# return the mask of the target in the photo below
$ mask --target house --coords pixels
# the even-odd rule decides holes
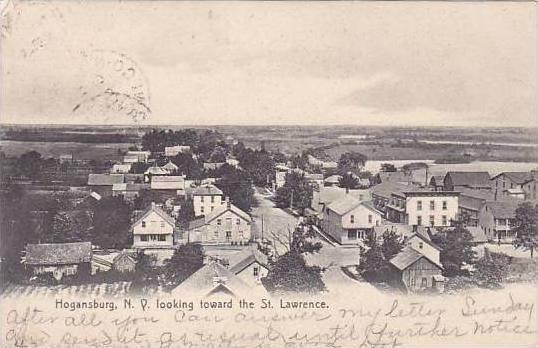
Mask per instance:
[[[59,161],[61,164],[66,163],[72,163],[73,161],[73,154],[63,154],[59,156]]]
[[[329,187],[338,186],[340,181],[342,178],[342,176],[340,175],[332,175],[324,179],[324,186]]]
[[[491,190],[490,176],[488,172],[476,172],[454,171],[450,171],[446,173],[443,182],[445,191],[457,191],[465,188],[477,190]]]
[[[112,195],[112,188],[114,184],[120,184],[124,182],[124,174],[94,174],[92,173],[88,175],[88,180],[87,185],[91,187],[92,190],[102,196],[108,196]]]
[[[458,204],[459,192],[447,191],[438,191],[418,190],[406,191],[394,191],[391,195],[390,201],[386,207],[386,216],[389,221],[414,225],[425,225],[435,227],[451,226],[451,221],[456,220],[458,209]]]
[[[191,194],[193,199],[194,211],[196,217],[211,213],[211,212],[222,204],[223,196],[223,192],[214,185],[208,184],[210,185],[200,186],[193,189]]]
[[[444,188],[444,176],[434,175],[433,175],[430,180],[429,182],[429,186],[432,190],[437,191],[442,191]]]
[[[275,175],[274,190],[284,186],[286,177],[286,175],[290,169],[289,167],[281,164],[277,164],[275,167]]]
[[[233,157],[229,157],[226,159],[226,163],[231,166],[237,168],[239,167],[239,160]]]
[[[168,157],[172,157],[176,156],[181,153],[188,153],[191,151],[191,147],[186,145],[178,145],[174,146],[171,146],[165,147],[165,156]]]
[[[323,212],[324,208],[326,207],[334,201],[344,197],[348,195],[352,196],[362,201],[365,200],[371,200],[371,193],[369,189],[353,189],[349,190],[344,188],[336,187],[332,187],[321,187],[318,189],[314,189],[313,192],[311,204],[311,208],[319,213]]]
[[[116,256],[114,258],[112,262],[112,268],[117,271],[123,273],[127,273],[134,272],[137,263],[135,255],[126,251],[122,251]]]
[[[531,171],[529,172],[503,172],[491,178],[493,191],[494,190],[504,196],[527,200],[534,200],[537,198],[536,191],[536,186],[538,179],[537,171]]]
[[[126,164],[131,164],[141,162],[139,156],[135,155],[124,155],[123,158],[122,162]]]
[[[185,176],[158,176],[154,177],[153,176],[150,186],[152,190],[171,190],[176,191],[177,195],[185,195]]]
[[[185,297],[189,296],[206,297],[218,296],[231,297],[240,297],[252,294],[253,289],[236,275],[217,262],[212,262],[205,265],[195,272],[171,291],[172,296],[178,296]]]
[[[139,183],[122,183],[120,184],[114,184],[112,188],[112,195],[116,197],[118,196],[122,196],[124,200],[128,201],[132,201],[138,196],[139,196],[141,191],[146,190],[150,188],[149,184]]]
[[[203,166],[204,170],[214,170],[218,169],[223,166],[227,162],[214,162],[216,163],[210,162],[206,162],[202,164],[204,165]]]
[[[489,241],[511,242],[514,236],[513,228],[515,221],[515,211],[522,202],[518,200],[505,200],[501,201],[486,201],[479,213],[479,225],[485,233]]]
[[[410,172],[402,171],[398,171],[394,172],[380,172],[375,175],[374,180],[378,184],[390,182],[391,183],[395,183],[400,184],[409,185],[413,183],[413,177]]]
[[[65,276],[76,275],[85,266],[88,272],[91,272],[92,246],[90,242],[77,242],[75,243],[62,243],[40,244],[27,244],[23,261],[27,269],[31,270],[33,274],[37,275],[42,274],[51,274],[57,281],[61,280]]]
[[[269,265],[267,256],[256,249],[248,248],[247,250],[239,252],[237,255],[232,255],[229,260],[229,270],[247,284],[252,287],[261,285],[261,278],[266,277],[269,271]]]
[[[394,281],[397,282],[410,292],[415,292],[422,291],[433,288],[442,291],[444,287],[444,278],[442,275],[442,265],[410,246],[406,246],[403,250],[392,258],[389,262],[392,267],[392,271],[394,275]]]
[[[179,167],[171,161],[168,161],[168,162],[160,168],[165,169],[169,173],[173,173],[178,171],[179,169]]]
[[[144,181],[148,183],[151,182],[152,178],[158,176],[165,176],[170,174],[170,173],[167,169],[160,167],[156,166],[152,166],[147,169],[144,173]]]
[[[389,203],[393,192],[402,192],[408,190],[418,189],[418,187],[406,185],[388,181],[390,182],[384,182],[376,185],[371,188],[371,194],[373,203],[376,208],[384,214],[385,218],[387,210],[386,207]]]
[[[110,172],[113,173],[123,173],[121,174],[129,173],[130,170],[132,165],[129,163],[125,164],[114,164]]]
[[[127,183],[143,183],[144,181],[144,174],[137,174],[129,173],[125,173],[124,176],[124,182]]]
[[[127,150],[126,156],[129,156],[129,158],[134,158],[136,155],[137,161],[138,162],[144,163],[148,162],[150,155],[151,157],[151,152],[149,151],[143,151],[133,150],[129,150],[128,152]]]
[[[336,169],[338,166],[337,162],[333,161],[329,159],[328,158],[323,160],[315,157],[314,156],[309,154],[307,157],[308,159],[308,163],[313,166],[318,167],[320,167],[324,169]]]
[[[186,234],[187,242],[197,242],[208,245],[247,245],[251,239],[251,228],[252,220],[249,215],[228,201],[223,204],[216,206],[214,210],[201,218],[191,221]]]
[[[465,222],[467,226],[479,226],[479,215],[482,208],[487,201],[491,201],[495,200],[495,195],[493,192],[484,190],[462,189],[460,193],[458,205],[458,216]]]
[[[173,246],[174,242],[173,238],[175,229],[175,219],[168,214],[154,203],[152,203],[150,207],[132,224],[131,229],[133,236],[133,248],[152,248],[169,247]]]
[[[373,205],[372,201],[362,201],[352,196],[348,195],[329,204],[324,211],[323,216],[322,227],[323,231],[332,237],[340,244],[355,244],[360,240],[365,238],[367,234],[372,232],[374,227],[380,225],[382,220],[382,215]]]

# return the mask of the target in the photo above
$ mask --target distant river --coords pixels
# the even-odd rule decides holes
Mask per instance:
[[[419,143],[436,144],[459,145],[488,145],[501,146],[524,147],[538,147],[538,144],[534,143],[514,143],[492,142],[486,142],[488,141],[483,142],[461,141],[439,140],[418,140]],[[407,139],[405,140],[412,141],[411,139]]]

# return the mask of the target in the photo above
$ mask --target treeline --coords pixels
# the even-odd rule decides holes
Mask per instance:
[[[2,139],[5,140],[35,142],[66,142],[89,143],[135,143],[139,141],[138,136],[134,134],[112,133],[72,133],[57,131],[52,131],[44,129],[32,130],[22,129],[24,130],[8,130],[2,133]]]

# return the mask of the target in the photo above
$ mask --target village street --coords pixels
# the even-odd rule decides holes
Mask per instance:
[[[279,208],[275,207],[274,203],[270,200],[270,196],[256,188],[254,196],[258,204],[253,208],[251,213],[254,221],[252,228],[252,235],[253,239],[265,239],[271,241],[275,246],[277,253],[281,255],[288,251],[289,245],[289,238],[299,219]]]

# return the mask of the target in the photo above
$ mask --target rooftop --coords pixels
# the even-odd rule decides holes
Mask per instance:
[[[40,244],[28,244],[26,247],[25,263],[29,265],[55,265],[76,264],[84,262],[91,262],[92,256],[92,247],[90,242],[78,242],[74,243],[62,243]]]
[[[211,185],[199,186],[192,190],[192,195],[223,195],[223,192],[215,186],[210,184]]]
[[[486,188],[491,186],[489,173],[484,171],[480,172],[453,171],[449,171],[444,178],[450,177],[451,181],[454,186],[484,187]]]
[[[122,174],[89,174],[88,177],[88,185],[91,186],[112,186],[113,184],[117,184],[125,182],[124,181],[124,175]]]

